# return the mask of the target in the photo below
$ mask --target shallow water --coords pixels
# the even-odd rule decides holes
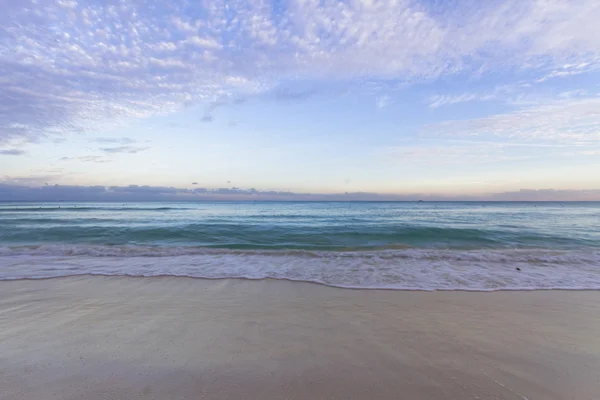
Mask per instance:
[[[242,203],[0,203],[0,279],[36,278],[83,274],[128,275],[180,275],[210,278],[233,277],[305,280],[343,287],[364,288],[493,290],[504,289],[538,289],[542,288],[585,289],[600,288],[600,203],[512,203],[440,202],[406,203],[390,202],[330,203],[299,202],[277,203],[246,202]]]

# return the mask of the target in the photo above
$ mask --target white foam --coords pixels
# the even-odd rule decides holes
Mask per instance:
[[[262,279],[267,278],[306,281],[347,288],[370,288],[416,290],[475,290],[600,289],[600,251],[573,250],[569,251],[534,250],[479,250],[473,251],[414,249],[360,252],[249,251],[180,247],[171,248],[84,246],[44,246],[40,247],[0,247],[0,279],[32,279],[87,274],[143,276],[185,276],[201,278],[233,278]]]

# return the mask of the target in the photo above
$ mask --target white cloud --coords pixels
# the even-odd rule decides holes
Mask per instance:
[[[186,43],[196,46],[201,48],[218,49],[222,47],[222,45],[214,39],[212,38],[204,38],[197,36],[192,36],[187,39],[186,38]]]
[[[341,1],[335,0],[292,0],[276,6],[266,0],[242,0],[234,2],[223,0],[192,2],[181,0],[154,3],[125,1],[106,2],[97,0],[11,0],[3,4],[0,26],[0,141],[4,145],[37,140],[45,135],[97,128],[102,124],[172,112],[194,104],[210,102],[218,98],[246,95],[277,87],[279,81],[296,78],[310,78],[336,80],[370,79],[412,82],[462,72],[533,69],[546,79],[559,76],[596,70],[600,64],[600,36],[596,22],[600,17],[600,3],[595,0],[553,0],[446,3],[421,0]],[[432,107],[472,100],[464,97],[431,99]]]
[[[475,101],[485,101],[495,99],[497,95],[494,93],[462,93],[455,95],[440,95],[440,94],[431,96],[427,101],[429,107],[434,108],[468,102]]]
[[[557,99],[576,98],[583,98],[591,95],[588,89],[577,89],[559,92],[542,88],[535,85],[541,81],[524,81],[514,83],[498,85],[488,90],[446,94],[435,94],[425,99],[425,103],[432,109],[464,103],[473,102],[495,101],[502,102],[506,104],[519,107],[546,104],[553,102]]]
[[[387,107],[389,103],[390,99],[390,97],[386,95],[383,95],[378,98],[376,102],[376,106],[381,109]]]
[[[536,80],[536,83],[541,83],[549,80],[555,78],[559,78],[583,74],[600,69],[600,63],[598,63],[598,60],[594,60],[594,63],[587,62],[576,64],[569,64],[565,65],[546,74],[540,78]]]
[[[63,7],[73,9],[77,6],[77,2],[73,0],[58,0],[58,5]]]
[[[585,89],[576,89],[578,90],[573,90],[562,92],[558,94],[558,97],[566,99],[571,99],[589,96],[589,91]]]
[[[165,41],[154,44],[149,47],[154,50],[165,51],[172,51],[176,50],[178,46],[175,43],[171,42],[163,42]]]
[[[196,33],[198,29],[197,28],[197,27],[179,17],[180,16],[173,16],[171,20],[174,26],[179,30],[183,32],[192,33]]]
[[[514,112],[477,119],[460,121],[452,121],[426,126],[422,132],[424,136],[461,137],[500,137],[508,139],[531,141],[554,141],[570,143],[579,142],[600,142],[600,98],[596,97],[585,98],[569,99],[520,109]]]

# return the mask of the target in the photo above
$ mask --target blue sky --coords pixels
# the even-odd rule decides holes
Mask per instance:
[[[52,186],[52,198],[73,197],[74,190],[88,193],[84,199],[102,199],[92,187],[101,186],[105,198],[127,190],[137,199],[171,196],[175,199],[320,198],[394,199],[398,198],[600,200],[600,3],[594,0],[470,1],[409,0],[316,1],[310,0],[238,1],[3,0],[0,25],[0,199],[37,199]]]

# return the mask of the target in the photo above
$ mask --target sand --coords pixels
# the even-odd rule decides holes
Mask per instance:
[[[550,291],[477,293],[469,292],[415,292],[337,289],[313,284],[281,281],[205,280],[186,278],[76,277],[44,280],[0,282],[0,399],[89,399],[476,399],[600,399],[600,292]]]

